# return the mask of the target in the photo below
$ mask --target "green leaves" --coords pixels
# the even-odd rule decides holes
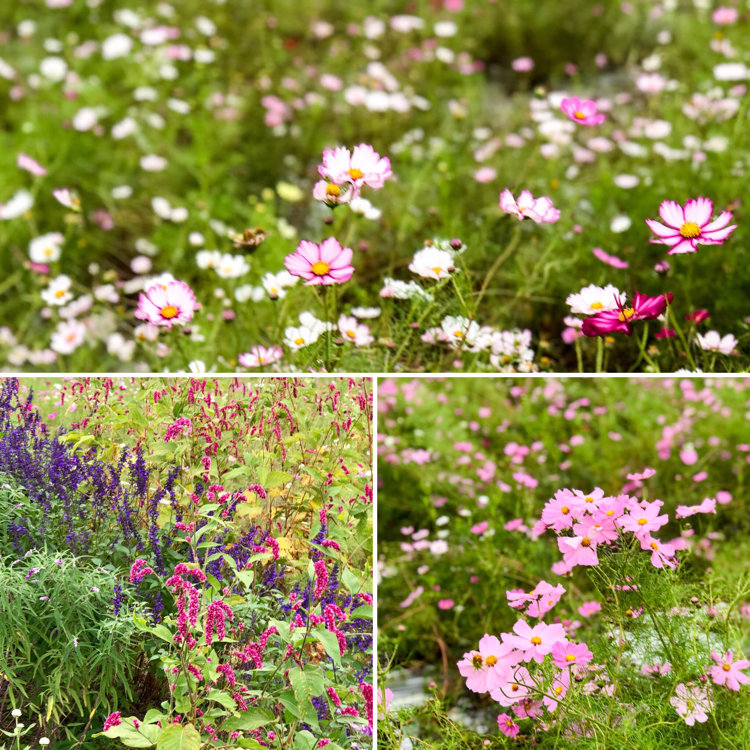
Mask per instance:
[[[240,730],[249,731],[259,728],[275,721],[275,717],[270,712],[257,708],[250,708],[249,710],[229,718],[221,725],[221,729],[225,731],[232,732]]]
[[[202,743],[200,735],[197,730],[193,725],[188,724],[184,726],[172,726],[163,731],[158,740],[157,745],[157,750],[200,750]]]
[[[289,679],[296,699],[299,704],[323,693],[325,686],[325,682],[323,670],[317,665],[309,664],[302,668],[294,668],[289,671]]]
[[[130,717],[121,720],[121,724],[111,727],[105,732],[97,733],[94,737],[101,736],[105,736],[109,738],[118,738],[126,747],[142,748],[151,747],[156,743],[160,731],[159,727],[153,724],[141,724],[137,729],[135,726],[135,717]],[[199,750],[199,745],[194,749]],[[190,750],[186,748],[183,750]]]
[[[327,653],[333,660],[336,667],[341,668],[341,660],[340,649],[336,635],[322,627],[319,627],[312,630],[310,636],[320,641],[325,648]]]

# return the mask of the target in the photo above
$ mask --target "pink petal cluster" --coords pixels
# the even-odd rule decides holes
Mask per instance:
[[[637,321],[654,319],[663,314],[668,304],[672,303],[673,297],[672,293],[663,294],[651,297],[636,291],[631,305],[625,305],[620,302],[615,310],[603,310],[589,317],[583,321],[581,328],[583,334],[590,337],[603,336],[613,332],[621,332],[627,335],[633,335],[633,323]]]
[[[715,685],[724,685],[731,690],[739,691],[741,685],[745,685],[750,682],[750,678],[741,671],[750,667],[750,660],[744,659],[734,660],[733,653],[728,650],[723,656],[712,650],[711,657],[716,665],[711,668],[711,677]]]
[[[342,203],[347,203],[359,196],[360,190],[363,186],[376,190],[381,189],[387,180],[393,176],[390,161],[387,157],[381,157],[370,144],[361,143],[350,152],[348,148],[342,147],[323,150],[322,163],[317,170],[323,179],[317,182],[313,190],[313,197],[333,207]]]

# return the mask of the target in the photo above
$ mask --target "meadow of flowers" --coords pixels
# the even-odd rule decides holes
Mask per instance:
[[[373,707],[372,642],[372,383],[359,379],[4,379],[0,388],[0,748],[19,750],[48,745],[54,748],[156,747],[160,750],[223,748],[355,750],[372,747]]]
[[[750,594],[748,496],[750,380],[668,379],[525,380],[452,379],[380,380],[378,444],[378,562],[379,746],[388,748],[575,747],[592,748],[744,748],[750,746]]]
[[[744,371],[748,367],[747,233],[743,199],[747,190],[747,4],[738,0],[615,0],[530,3],[507,0],[385,0],[344,4],[326,0],[146,0],[131,4],[109,0],[5,1],[0,8],[0,314],[0,366],[7,371],[511,371]]]

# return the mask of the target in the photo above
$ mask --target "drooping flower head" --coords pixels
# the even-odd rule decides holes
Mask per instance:
[[[145,292],[140,294],[135,317],[155,325],[170,328],[177,324],[185,324],[192,320],[195,312],[198,308],[198,304],[191,288],[184,281],[172,280],[165,283],[155,283],[146,288]]]
[[[561,109],[571,120],[581,125],[592,126],[598,125],[605,121],[606,117],[603,113],[597,112],[597,105],[595,101],[588,99],[582,100],[577,97],[566,97],[561,102]]]
[[[647,224],[657,237],[649,239],[651,243],[669,245],[668,254],[696,253],[698,244],[723,244],[724,240],[733,232],[737,225],[728,226],[733,214],[727,210],[723,212],[712,222],[713,204],[710,199],[702,197],[688,200],[683,207],[674,201],[663,201],[659,209],[659,214],[664,224],[654,220],[646,219]]]
[[[286,256],[284,264],[290,274],[305,279],[305,285],[332,285],[346,282],[351,278],[355,270],[351,263],[353,253],[351,248],[343,248],[335,238],[330,237],[318,245],[310,241],[302,240],[294,253]]]
[[[615,310],[604,310],[584,320],[581,329],[584,335],[591,337],[606,335],[613,332],[621,332],[631,336],[633,331],[632,323],[639,320],[654,319],[663,313],[668,303],[671,304],[673,297],[671,293],[651,297],[636,291],[631,306],[624,306],[621,302]]]

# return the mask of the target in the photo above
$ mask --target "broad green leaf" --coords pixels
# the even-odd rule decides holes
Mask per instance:
[[[311,632],[311,636],[315,638],[321,642],[325,648],[327,653],[333,660],[335,665],[340,668],[341,666],[341,662],[340,649],[337,637],[334,633],[328,631],[321,627],[315,629]]]
[[[303,668],[294,668],[289,671],[289,679],[296,698],[300,706],[304,701],[320,695],[324,692],[325,684],[323,669],[316,665],[308,664]]]
[[[236,711],[237,707],[236,703],[230,695],[224,691],[213,688],[207,692],[207,699],[218,703],[231,712]]]
[[[357,593],[361,590],[362,586],[360,579],[347,568],[342,575],[341,580],[351,593]]]
[[[373,609],[371,605],[364,605],[352,611],[350,618],[352,619],[357,618],[365,618],[372,619],[373,615]]]
[[[160,728],[153,724],[142,724],[136,729],[134,722],[134,717],[130,717],[123,719],[119,725],[111,727],[105,732],[99,733],[93,736],[105,736],[113,739],[118,738],[125,746],[138,748],[151,747],[156,743]]]
[[[294,739],[294,746],[295,750],[314,750],[316,743],[316,738],[308,730],[303,730],[296,733]]]
[[[197,730],[193,725],[188,724],[184,726],[172,726],[168,728],[160,735],[157,745],[157,750],[200,750],[202,743],[200,735]]]
[[[259,728],[275,721],[275,717],[270,712],[256,708],[250,708],[249,710],[230,717],[221,725],[221,730],[231,732],[240,730],[249,731]]]
[[[266,479],[265,486],[268,489],[282,486],[293,480],[293,476],[287,472],[277,471],[271,471]]]

